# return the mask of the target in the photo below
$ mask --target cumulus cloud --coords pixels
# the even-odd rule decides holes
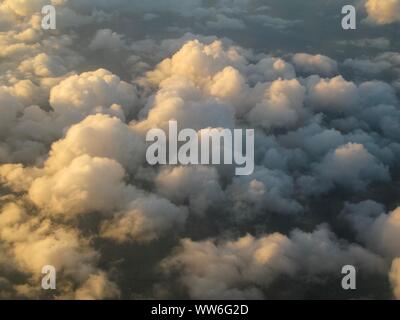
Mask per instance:
[[[252,176],[240,177],[234,178],[233,183],[227,188],[227,193],[233,203],[234,212],[239,216],[245,217],[250,214],[260,214],[266,210],[282,214],[294,214],[302,211],[302,206],[296,201],[292,199],[294,192],[294,183],[292,178],[279,170],[270,170],[266,168],[256,168],[255,172]]]
[[[34,73],[37,77],[58,77],[63,75],[67,73],[67,69],[63,65],[63,60],[56,56],[49,56],[45,53],[41,53],[34,57],[35,58],[25,60],[20,64],[19,69],[23,72],[30,72]]]
[[[371,250],[378,253],[386,259],[392,265],[388,271],[388,277],[393,289],[393,294],[396,299],[399,299],[399,263],[400,249],[398,236],[400,227],[400,207],[387,214],[383,205],[370,200],[359,203],[346,205],[343,211],[344,218],[348,220],[356,231],[358,239],[363,243]]]
[[[50,98],[50,103],[53,108],[55,113],[66,119],[69,124],[79,121],[86,116],[94,113],[101,112],[122,117],[130,117],[135,113],[136,109],[137,95],[134,86],[120,80],[119,77],[104,69],[100,69],[96,71],[83,73],[79,75],[73,75],[62,81],[51,89]]]
[[[193,40],[188,42],[177,52],[170,58],[164,60],[159,64],[155,70],[148,73],[147,77],[150,82],[156,84],[173,75],[178,76],[183,76],[191,80],[196,83],[200,84],[206,80],[208,75],[213,75],[230,65],[233,66],[245,63],[244,58],[235,47],[231,47],[225,50],[221,41],[215,41],[208,45],[202,43],[197,40]]]
[[[109,29],[101,29],[103,30],[98,30],[96,34],[93,39],[89,45],[90,50],[100,50],[117,51],[123,48],[124,46],[125,45],[121,35],[118,34]]]
[[[4,4],[14,11],[16,15],[22,16],[26,16],[34,14],[32,13],[40,12],[42,7],[47,4],[51,4],[53,2],[50,0],[31,0],[33,1],[25,0],[18,0],[14,1],[10,0],[5,0]]]
[[[114,160],[106,158],[92,157],[85,155],[76,158],[69,164],[54,174],[47,175],[35,179],[29,189],[29,196],[36,205],[53,214],[64,214],[66,217],[93,211],[107,212],[117,208],[124,199],[125,194],[123,193],[128,192],[124,179],[125,171],[121,165]]]
[[[379,290],[374,281],[366,282],[353,297],[387,298],[388,278],[397,298],[399,253],[397,194],[398,159],[400,155],[400,120],[399,101],[400,57],[392,32],[398,19],[397,1],[365,1],[370,23],[384,25],[372,39],[363,32],[350,41],[342,41],[339,33],[321,24],[320,34],[341,45],[338,50],[326,45],[320,53],[315,39],[300,37],[308,32],[309,12],[321,12],[312,17],[317,24],[336,14],[320,0],[304,4],[305,10],[293,10],[293,4],[272,1],[268,7],[256,1],[240,0],[192,1],[80,0],[3,0],[0,8],[0,297],[37,299],[44,296],[38,285],[42,264],[54,264],[57,269],[59,291],[46,297],[65,299],[152,298],[160,296],[175,298],[175,288],[180,296],[195,298],[252,298],[301,297],[304,292],[318,298],[327,296],[327,286],[337,279],[344,264],[354,264],[360,272],[360,282],[366,274],[383,283]],[[170,120],[177,120],[179,128],[193,128],[199,134],[224,128],[255,128],[255,171],[249,176],[235,177],[231,166],[148,166],[144,158],[146,132],[153,128],[167,129]],[[57,5],[57,30],[45,32],[41,27],[40,8],[46,4]],[[126,279],[146,278],[139,286],[127,286]],[[343,298],[344,292],[331,292],[334,297]],[[167,273],[157,273],[159,263]]]
[[[6,87],[2,87],[0,90],[0,110],[1,114],[0,127],[0,137],[6,134],[12,127],[16,119],[18,112],[22,111],[23,106],[19,102],[14,96],[10,94]]]
[[[166,131],[170,120],[176,120],[180,128],[192,128],[196,130],[211,127],[225,127],[230,128],[234,127],[234,108],[228,104],[211,97],[204,96],[194,83],[188,82],[187,79],[178,77],[171,77],[161,83],[160,88],[155,97],[150,102],[147,118],[135,124],[134,128],[144,133],[153,128],[160,128]]]
[[[317,110],[335,113],[338,112],[346,112],[357,104],[359,97],[357,87],[353,82],[345,80],[342,76],[338,76],[328,79],[322,79],[317,76],[312,76],[307,80],[308,90],[308,99],[310,104]]]
[[[63,295],[70,295],[74,291],[68,291],[72,286],[72,290],[86,281],[90,278],[92,273],[99,272],[96,264],[100,254],[91,248],[89,240],[83,238],[77,230],[60,226],[55,226],[51,221],[29,215],[23,207],[23,203],[13,202],[7,202],[1,207],[0,220],[1,230],[0,237],[3,242],[7,244],[8,252],[18,268],[23,272],[31,275],[32,284],[27,283],[23,291],[28,295],[34,290],[35,282],[41,274],[37,272],[45,265],[53,265],[58,272],[59,283],[64,283],[65,287],[61,286],[59,292]],[[104,278],[106,274],[102,271]],[[19,291],[23,290],[20,286]]]
[[[382,25],[388,24],[400,21],[400,1],[396,0],[378,1],[380,0],[367,0],[365,4],[366,9],[368,14],[368,18],[372,21],[377,24]]]
[[[138,168],[144,161],[144,139],[130,127],[124,123],[118,118],[102,114],[97,114],[88,117],[79,123],[70,127],[66,134],[65,138],[55,142],[52,146],[49,157],[46,162],[46,170],[50,172],[58,170],[70,164],[73,159],[83,155],[88,155],[94,157],[103,157],[113,159],[119,162],[123,167],[132,171]]]
[[[365,189],[368,183],[375,181],[390,181],[390,176],[387,168],[383,165],[372,155],[367,151],[363,145],[354,143],[350,143],[336,148],[334,152],[328,154],[316,169],[323,178],[340,186],[357,189]]]
[[[178,204],[183,204],[187,201],[191,209],[197,214],[201,214],[211,206],[214,205],[223,200],[224,194],[219,184],[218,175],[216,169],[212,167],[198,166],[182,167],[168,168],[162,170],[156,178],[155,181],[156,186],[159,193]]]
[[[116,214],[113,219],[104,223],[102,227],[102,236],[106,238],[112,239],[119,243],[134,241],[141,242],[148,242],[156,239],[178,227],[182,227],[187,217],[187,209],[175,206],[169,201],[158,197],[154,195],[149,196],[142,196],[130,203],[125,211]]]
[[[114,299],[118,297],[120,293],[119,289],[118,289],[114,283],[108,280],[104,272],[99,273],[90,275],[86,282],[80,287],[76,290],[74,298],[80,300],[91,300],[110,299]]]
[[[336,73],[338,66],[337,62],[330,58],[326,56],[317,54],[318,55],[312,55],[304,53],[298,53],[293,56],[292,60],[297,69],[302,72],[310,74],[318,74],[322,76],[330,76]]]
[[[398,231],[400,227],[399,220],[400,214],[400,210],[398,207],[387,215],[383,209],[384,208],[375,208],[370,203],[369,207],[373,207],[368,210],[362,210],[364,207],[359,203],[358,206],[347,212],[346,216],[352,223],[360,239],[367,244],[370,248],[386,257],[393,259],[400,256],[400,250],[398,238]]]
[[[232,241],[217,242],[210,240],[197,242],[189,239],[184,239],[175,254],[165,260],[162,265],[166,271],[175,270],[180,270],[181,274],[180,280],[188,289],[190,297],[194,299],[213,299],[217,298],[234,299],[258,299],[265,298],[265,290],[281,275],[293,277],[300,272],[316,276],[326,274],[337,271],[346,261],[356,263],[369,272],[382,271],[384,264],[379,257],[354,244],[338,245],[334,236],[329,230],[322,226],[311,233],[307,233],[297,230],[293,231],[289,237],[279,233],[264,235],[257,238],[248,235]],[[328,263],[321,264],[317,261],[325,261]]]
[[[250,122],[256,125],[259,125],[267,129],[274,128],[283,128],[292,127],[298,123],[304,113],[303,106],[306,90],[297,80],[293,79],[294,80],[275,80],[265,91],[265,95],[263,101],[256,105],[250,112],[248,116]]]
[[[231,29],[238,30],[243,29],[245,28],[245,24],[240,20],[235,18],[231,18],[226,16],[222,14],[217,14],[216,16],[216,20],[212,21],[214,20],[207,21],[206,26],[207,27],[213,29]]]

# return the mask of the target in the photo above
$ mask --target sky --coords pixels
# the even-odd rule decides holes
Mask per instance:
[[[400,299],[400,48],[400,0],[147,0],[0,0],[0,299]],[[237,176],[233,165],[150,165],[146,160],[146,133],[153,128],[167,129],[170,120],[176,120],[180,128],[192,128],[199,133],[214,129],[254,129],[255,167],[251,175]],[[357,30],[343,30],[341,9],[351,3],[357,12]],[[342,267],[346,265],[354,266],[357,273],[357,290],[342,290]],[[57,15],[55,31],[42,29],[42,6],[54,5]],[[44,265],[54,266],[57,272],[56,290],[41,289]]]

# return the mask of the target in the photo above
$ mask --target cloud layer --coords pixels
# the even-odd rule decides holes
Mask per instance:
[[[271,0],[266,7],[261,1],[242,0],[191,1],[17,0],[4,0],[0,7],[0,298],[100,299],[125,298],[263,299],[267,298],[400,298],[399,178],[400,138],[400,48],[395,38],[400,18],[400,1],[361,1],[359,27],[353,38],[348,38],[334,28],[343,1],[331,2],[322,1],[304,2],[302,9],[293,3]],[[255,129],[255,170],[251,176],[235,176],[233,166],[150,166],[145,159],[147,130],[154,128],[167,129],[169,120],[176,120],[179,128],[192,128],[199,134],[224,128]],[[339,289],[342,265],[354,264],[363,285],[353,296]],[[50,293],[40,290],[41,267],[51,264],[57,268],[57,291]],[[57,8],[57,30],[42,31],[40,9],[48,3]]]

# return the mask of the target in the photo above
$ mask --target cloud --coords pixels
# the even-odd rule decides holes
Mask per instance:
[[[124,41],[121,35],[118,34],[109,29],[101,29],[103,30],[98,30],[95,36],[89,45],[90,49],[95,51],[98,50],[117,51],[123,48],[125,45]]]
[[[294,66],[280,58],[267,57],[261,59],[254,65],[248,65],[248,76],[250,81],[254,83],[266,81],[271,81],[278,80],[281,78],[287,80],[293,80],[296,76]]]
[[[372,75],[379,74],[390,69],[391,68],[391,64],[386,61],[373,61],[366,59],[346,59],[343,64],[346,67],[352,68],[353,69],[364,74]]]
[[[160,88],[154,98],[149,100],[151,104],[148,107],[148,114],[146,118],[133,126],[143,134],[152,128],[160,128],[167,131],[169,120],[176,120],[180,128],[192,128],[196,130],[211,127],[223,127],[232,128],[234,125],[234,117],[235,111],[233,107],[213,97],[204,96],[197,86],[193,83],[182,77],[171,77],[161,83]]]
[[[263,214],[267,210],[281,214],[292,214],[301,212],[303,208],[297,201],[293,200],[294,188],[294,183],[292,178],[283,172],[276,170],[269,170],[266,168],[257,168],[252,176],[238,177],[234,178],[232,184],[228,187],[227,192],[230,200],[233,204],[233,210],[238,217],[245,217],[250,214]]]
[[[224,194],[219,184],[219,178],[216,169],[212,167],[200,166],[180,166],[182,167],[168,168],[164,168],[155,179],[156,187],[159,193],[170,200],[178,204],[183,204],[188,202],[190,209],[197,214],[202,214],[210,207],[219,203],[224,198]]]
[[[323,226],[311,233],[307,233],[297,230],[293,231],[290,237],[277,233],[255,237],[248,235],[232,241],[219,241],[207,240],[198,242],[187,239],[182,240],[180,246],[173,255],[163,261],[163,268],[168,272],[172,270],[180,270],[180,281],[187,288],[191,299],[260,299],[265,298],[265,292],[272,283],[281,275],[288,277],[293,277],[300,272],[316,276],[336,272],[343,265],[350,262],[361,266],[361,268],[370,272],[382,271],[383,264],[379,257],[363,249],[359,246],[351,244],[339,246],[333,234]],[[325,261],[328,263],[321,264],[317,261]]]
[[[104,271],[99,273],[90,275],[86,281],[81,287],[76,290],[74,298],[80,300],[93,300],[110,299],[114,299],[119,296],[120,292],[114,283],[109,281]]]
[[[51,4],[53,2],[50,0],[31,0],[33,1],[27,0],[5,0],[4,4],[14,11],[14,13],[20,16],[28,16],[34,14],[32,13],[40,12],[42,7],[45,5]]]
[[[217,14],[216,16],[216,20],[214,21],[207,21],[206,26],[207,28],[214,29],[229,29],[238,30],[245,29],[245,24],[240,20],[235,18],[231,18],[226,16],[222,14]]]
[[[399,207],[386,215],[385,208],[380,204],[370,200],[355,204],[347,204],[343,211],[343,215],[351,224],[356,231],[359,240],[367,246],[372,251],[378,253],[387,259],[387,261],[391,261],[391,266],[388,272],[388,276],[393,289],[393,294],[396,299],[399,299],[399,262],[400,250],[399,241],[400,219],[400,209]]]
[[[174,205],[169,201],[153,195],[147,196],[140,196],[135,200],[130,203],[125,211],[116,213],[112,220],[103,223],[101,235],[105,238],[108,238],[120,243],[135,241],[140,242],[149,242],[159,238],[176,228],[184,226],[187,216],[187,210],[182,207],[178,207]]]
[[[355,298],[385,298],[389,289],[388,276],[397,297],[398,219],[396,179],[400,154],[399,97],[400,62],[397,43],[391,39],[396,20],[395,2],[369,1],[369,20],[379,24],[394,23],[379,29],[378,38],[367,38],[362,33],[349,42],[341,41],[337,30],[325,28],[323,22],[335,16],[334,8],[320,1],[305,3],[305,10],[298,10],[291,4],[272,0],[268,7],[246,0],[190,1],[82,0],[4,0],[0,7],[0,298],[49,299],[153,298],[158,296],[204,298],[277,298],[322,297],[347,298],[347,293],[327,289],[338,279],[343,264],[354,264],[360,272],[360,280],[373,278],[353,293]],[[231,166],[148,166],[144,159],[146,131],[153,128],[166,129],[169,120],[177,120],[179,128],[194,128],[198,133],[223,128],[255,128],[255,169],[251,176],[235,177]],[[43,293],[38,286],[41,264],[57,265],[57,294]],[[41,29],[40,6],[51,3],[57,6],[57,31],[46,32]],[[309,33],[309,24],[300,23],[311,19],[320,27],[315,38],[328,37],[341,46],[338,50],[328,45],[318,52],[318,42],[300,35]],[[157,266],[167,256],[163,269],[172,273],[157,273]],[[146,279],[131,287],[126,284],[139,278]],[[274,28],[275,32],[263,32],[265,28]]]
[[[118,77],[105,69],[101,69],[91,72],[86,72],[79,75],[74,75],[67,78],[51,89],[50,98],[50,105],[54,108],[54,112],[65,119],[70,123],[76,122],[91,114],[103,111],[113,115],[124,115],[128,117],[132,116],[136,111],[137,94],[135,88],[131,85],[123,81]]]
[[[63,60],[56,56],[50,56],[44,53],[41,53],[31,59],[28,59],[22,62],[19,67],[19,70],[23,72],[30,72],[34,73],[37,77],[58,77],[63,75],[67,73],[67,69],[63,65]]]
[[[363,145],[354,143],[349,143],[335,149],[334,152],[329,153],[323,160],[321,164],[317,165],[316,169],[323,179],[327,179],[337,185],[342,187],[360,190],[364,190],[369,183],[375,181],[390,181],[390,176],[387,168],[383,165],[372,155],[367,151]]]
[[[123,180],[125,172],[122,166],[114,160],[106,158],[92,157],[85,155],[76,158],[68,165],[62,168],[52,175],[45,175],[34,180],[29,190],[29,196],[36,205],[52,214],[62,214],[67,218],[76,215],[94,211],[106,212],[111,211],[119,207],[124,200],[125,192],[129,192],[126,185]]]
[[[17,117],[18,112],[22,111],[23,107],[15,97],[9,93],[6,87],[0,87],[0,111],[1,115],[0,124],[0,137],[5,136],[12,127]]]
[[[330,58],[329,57],[317,54],[318,55],[312,55],[304,53],[298,53],[293,56],[292,60],[295,66],[299,71],[310,74],[318,74],[322,76],[329,76],[334,75],[337,71],[338,66],[337,62]]]
[[[1,229],[0,236],[1,240],[7,245],[7,249],[16,266],[23,272],[31,275],[31,280],[24,284],[24,289],[20,286],[16,289],[23,295],[35,294],[34,289],[37,285],[42,267],[46,265],[52,265],[56,268],[58,277],[59,291],[62,295],[71,295],[75,287],[91,279],[91,275],[99,272],[96,265],[99,257],[98,253],[90,247],[90,242],[81,236],[79,232],[75,229],[55,225],[49,220],[38,217],[34,217],[27,213],[23,206],[23,203],[13,202],[7,202],[1,207],[0,220]],[[104,278],[105,273],[101,272]],[[112,291],[107,294],[112,294]]]
[[[46,170],[51,171],[58,170],[70,164],[73,159],[83,155],[88,155],[92,157],[101,157],[113,159],[117,161],[125,168],[132,172],[140,166],[144,161],[144,153],[145,149],[144,142],[144,138],[127,125],[117,118],[102,114],[97,114],[88,117],[82,121],[70,127],[67,132],[65,138],[58,141],[53,144],[48,158],[46,162]]]
[[[230,47],[226,49],[221,41],[215,41],[210,44],[204,44],[195,39],[186,43],[170,58],[165,59],[157,66],[155,70],[147,73],[147,80],[154,84],[158,84],[163,80],[173,75],[186,77],[195,83],[200,85],[206,81],[208,76],[214,75],[228,66],[234,67],[245,63],[245,59],[235,47]]]
[[[357,104],[359,97],[357,90],[357,86],[351,81],[346,81],[341,75],[330,79],[322,79],[317,76],[312,76],[307,80],[308,92],[308,102],[317,110],[335,113],[336,112],[346,112]]]
[[[255,125],[259,125],[267,129],[274,128],[286,128],[295,126],[298,123],[305,112],[303,109],[303,102],[305,98],[306,89],[295,79],[291,80],[277,80],[272,82],[270,86],[266,88],[263,100],[254,107],[250,112],[248,116],[249,121]]]
[[[400,21],[400,0],[388,0],[384,1],[376,0],[367,0],[365,4],[366,9],[368,14],[368,18],[372,21],[377,24],[382,25],[388,24]]]
[[[394,260],[393,261],[389,275],[389,277],[392,287],[393,287],[394,295],[396,299],[400,299],[400,258],[398,258]]]
[[[400,214],[400,209],[398,208],[387,214],[382,210],[366,211],[362,211],[359,205],[355,210],[353,209],[347,216],[352,223],[359,237],[368,247],[377,252],[390,259],[400,256],[400,248],[399,244],[398,233],[400,226],[399,220]]]
[[[356,40],[349,41],[343,40],[339,41],[339,44],[349,46],[353,46],[363,48],[372,48],[384,50],[390,48],[391,42],[389,39],[382,37],[378,37],[380,38],[367,38]]]

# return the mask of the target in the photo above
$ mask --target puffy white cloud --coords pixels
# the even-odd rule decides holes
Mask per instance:
[[[367,200],[357,203],[346,203],[342,212],[342,216],[348,221],[351,222],[352,226],[361,233],[358,236],[359,240],[365,240],[364,235],[368,238],[367,234],[362,234],[365,231],[372,225],[376,218],[386,211],[383,205],[372,200]]]
[[[350,68],[360,73],[370,75],[376,75],[388,70],[390,70],[391,66],[390,62],[384,61],[375,61],[367,59],[346,59],[343,64],[343,66]]]
[[[25,168],[20,164],[5,164],[0,167],[0,182],[5,186],[6,186],[15,192],[20,192],[27,191],[35,178],[42,176],[42,170],[34,168]]]
[[[182,276],[181,280],[188,289],[190,297],[196,299],[213,299],[217,298],[234,299],[261,299],[263,296],[262,292],[255,283],[266,285],[271,282],[277,273],[295,273],[290,260],[282,253],[290,246],[290,240],[280,234],[273,234],[257,239],[249,235],[232,242],[217,244],[212,241],[195,242],[188,239],[182,240],[180,249],[171,257],[164,261],[163,266],[167,270],[176,268],[180,269]]]
[[[238,115],[242,114],[248,109],[246,105],[249,98],[250,90],[243,75],[236,69],[232,67],[227,67],[215,75],[209,85],[208,90],[211,95],[219,98],[235,106]]]
[[[109,298],[114,298],[118,296],[119,290],[114,283],[108,280],[105,272],[99,270],[96,265],[99,257],[98,253],[89,246],[89,241],[81,237],[76,230],[53,225],[48,221],[41,221],[28,218],[26,214],[18,205],[11,203],[4,207],[0,217],[2,225],[1,239],[6,242],[11,258],[20,271],[31,275],[31,279],[22,285],[18,285],[14,287],[20,297],[30,298],[37,297],[41,294],[36,288],[41,275],[40,271],[44,265],[51,265],[56,268],[59,294],[58,298],[67,299],[71,298],[82,299],[91,297],[96,299]]]
[[[182,167],[164,168],[155,179],[156,186],[159,193],[177,204],[183,204],[187,201],[191,210],[197,214],[203,214],[209,207],[217,204],[223,200],[224,194],[219,184],[218,173],[214,167],[196,166],[180,166]]]
[[[96,274],[91,274],[84,284],[76,290],[74,298],[78,300],[91,300],[114,299],[116,298],[121,294],[117,286],[107,278],[107,276],[104,272],[100,272]]]
[[[290,80],[296,77],[294,66],[280,58],[268,57],[260,60],[254,65],[249,65],[247,73],[249,79],[252,83],[268,81],[272,81],[280,79]]]
[[[25,106],[29,106],[37,104],[38,105],[45,105],[47,102],[47,90],[34,84],[31,80],[20,80],[14,83],[12,87],[8,87],[9,92],[15,97],[17,98],[19,102]],[[26,113],[26,109],[24,113]]]
[[[228,197],[233,204],[233,210],[238,217],[246,217],[246,215],[262,214],[267,210],[277,213],[284,214],[290,214],[297,213],[302,211],[302,207],[297,201],[292,199],[294,195],[294,186],[293,179],[282,172],[277,170],[270,170],[266,168],[257,168],[252,176],[235,177],[232,183],[227,190]]]
[[[132,116],[136,111],[137,95],[134,87],[126,82],[120,80],[120,78],[105,69],[100,69],[96,71],[83,73],[79,75],[74,75],[67,78],[51,89],[50,98],[50,103],[56,113],[68,121],[77,122],[88,115],[99,112],[112,114],[121,116],[121,107],[127,117]]]
[[[0,112],[1,116],[0,121],[0,138],[6,134],[12,128],[17,116],[18,112],[22,111],[23,107],[19,102],[14,96],[10,94],[6,87],[0,87]]]
[[[155,97],[150,102],[147,118],[134,125],[135,128],[144,133],[153,128],[161,128],[167,132],[168,123],[171,119],[177,121],[179,128],[191,128],[197,130],[210,127],[225,127],[230,128],[234,127],[235,111],[233,107],[213,97],[205,96],[191,81],[181,77],[172,77],[165,80],[161,83],[160,88]]]
[[[368,18],[372,21],[377,24],[383,25],[392,23],[400,21],[400,0],[387,0],[383,1],[377,0],[367,0],[365,4],[366,9],[368,14]]]
[[[100,50],[117,51],[123,48],[125,45],[124,41],[121,35],[118,34],[109,29],[101,29],[103,30],[98,30],[95,36],[89,45],[90,50]]]
[[[373,251],[378,253],[384,257],[389,261],[391,261],[391,265],[388,276],[393,289],[393,294],[396,299],[400,299],[400,293],[399,289],[400,281],[399,259],[400,253],[400,241],[399,237],[400,225],[400,207],[386,214],[383,206],[373,201],[366,201],[356,204],[347,204],[343,211],[343,216],[349,221],[354,228],[358,239]]]
[[[379,105],[383,105],[385,104],[395,106],[398,102],[394,88],[390,85],[384,82],[380,81],[369,81],[359,84],[359,92],[361,100],[364,106],[368,106],[374,107]]]
[[[63,61],[60,57],[56,56],[50,56],[42,52],[33,58],[25,60],[19,65],[19,70],[23,72],[31,72],[40,77],[58,77],[63,75],[67,73],[67,69],[63,65]]]
[[[76,215],[93,211],[108,212],[117,208],[123,203],[127,193],[127,187],[123,180],[125,172],[122,166],[114,160],[106,158],[92,157],[85,155],[76,158],[69,164],[52,175],[45,175],[34,180],[29,190],[29,196],[36,205],[52,214],[61,214],[68,218]]]
[[[400,256],[400,243],[399,239],[400,221],[400,208],[397,208],[393,211],[387,214],[382,210],[374,210],[371,215],[371,212],[361,210],[362,208],[358,207],[357,209],[347,214],[349,219],[352,223],[360,239],[371,249],[387,257],[392,259]]]
[[[56,264],[59,293],[53,298],[72,299],[101,299],[150,295],[148,288],[126,287],[122,280],[136,268],[125,257],[125,251],[159,239],[166,240],[145,247],[155,265],[167,252],[159,253],[159,246],[168,247],[183,234],[189,238],[195,224],[197,242],[190,241],[172,254],[165,269],[178,271],[167,284],[177,288],[176,279],[181,280],[191,297],[228,298],[268,298],[270,285],[284,276],[289,284],[336,277],[342,265],[352,263],[380,277],[388,272],[391,261],[399,258],[397,210],[385,215],[383,205],[370,202],[344,213],[353,225],[357,240],[381,258],[356,245],[349,245],[322,226],[311,234],[298,230],[286,236],[280,233],[255,237],[249,236],[232,241],[204,240],[208,236],[218,239],[245,231],[285,230],[301,226],[312,231],[319,199],[309,196],[324,193],[325,206],[337,207],[339,200],[379,198],[389,207],[393,207],[396,184],[390,182],[389,167],[394,179],[400,151],[400,121],[397,79],[400,74],[400,61],[398,52],[386,52],[374,57],[375,51],[390,48],[390,27],[382,29],[382,38],[352,40],[353,55],[338,68],[334,60],[322,55],[299,54],[292,56],[289,52],[304,52],[315,46],[312,38],[304,48],[294,38],[290,26],[304,27],[297,21],[290,20],[292,10],[285,10],[285,18],[275,18],[265,13],[279,12],[272,2],[269,8],[247,0],[218,0],[213,5],[201,0],[184,1],[88,0],[4,0],[0,5],[0,155],[0,204],[9,203],[0,210],[0,296],[37,299],[46,295],[37,287],[41,264]],[[180,126],[209,131],[213,128],[256,127],[256,170],[250,177],[234,177],[230,166],[210,167],[150,167],[143,163],[144,133],[154,127],[166,128],[169,120],[177,120]],[[369,9],[370,19],[380,24],[396,21],[395,1],[382,2]],[[40,7],[49,2],[57,6],[57,31],[45,32],[41,29]],[[146,285],[153,285],[160,277],[146,261],[139,260],[141,269],[146,269]],[[397,296],[398,262],[394,260],[390,280]],[[277,33],[253,32],[260,27],[275,28]],[[122,282],[121,293],[112,280],[114,273]],[[328,216],[335,230],[341,231],[333,214]],[[335,186],[345,187],[348,193],[337,196]],[[347,52],[324,50],[335,58]],[[97,266],[100,257],[106,262],[104,271]],[[317,221],[327,220],[326,213],[321,211]],[[234,42],[253,46],[249,51]],[[140,250],[130,250],[136,261]],[[325,6],[316,6],[325,17]],[[178,39],[167,39],[169,34],[178,35]],[[365,58],[356,55],[362,47]],[[380,291],[367,296],[382,297]],[[238,218],[247,218],[244,224],[238,222]],[[221,38],[210,35],[213,29]],[[195,35],[198,31],[210,36]]]
[[[275,80],[265,91],[265,95],[262,101],[255,106],[250,112],[248,116],[249,121],[255,125],[259,125],[267,129],[274,128],[287,128],[296,125],[304,114],[303,105],[306,89],[300,84],[298,80],[295,79],[291,80]]]
[[[159,64],[155,70],[147,73],[147,78],[151,83],[158,84],[163,80],[174,75],[178,76],[182,76],[189,79],[199,85],[204,85],[204,83],[209,81],[208,77],[214,75],[228,66],[236,67],[245,64],[246,60],[235,47],[230,47],[226,49],[221,41],[215,41],[208,45],[202,43],[197,40],[193,40],[184,44],[181,49],[170,58],[165,59]]]
[[[327,155],[320,164],[318,164],[316,169],[323,179],[327,179],[337,185],[347,188],[359,190],[365,189],[368,184],[373,181],[390,181],[390,176],[387,168],[368,152],[362,144],[350,143],[339,147]]]
[[[19,268],[24,272],[31,273],[37,279],[40,275],[40,271],[44,265],[53,265],[60,274],[71,278],[79,283],[84,280],[93,272],[97,269],[96,265],[98,257],[98,253],[89,246],[89,241],[82,237],[77,230],[54,225],[51,221],[33,217],[29,215],[23,207],[19,203],[9,202],[2,207],[0,217],[0,223],[2,227],[0,234],[1,240],[8,244],[9,251]]]
[[[184,208],[175,206],[169,201],[158,197],[154,195],[144,196],[143,194],[129,204],[127,209],[115,215],[112,220],[103,223],[101,235],[106,238],[108,238],[120,243],[127,242],[148,242],[157,239],[178,227],[182,227],[186,220],[187,216],[187,212]]]
[[[322,79],[316,76],[312,76],[307,80],[308,92],[308,102],[312,105],[315,110],[330,112],[334,113],[339,112],[347,112],[356,106],[359,98],[357,87],[353,82],[347,81],[340,75],[330,79]]]
[[[10,9],[14,11],[14,13],[20,16],[28,16],[41,11],[41,8],[45,5],[51,4],[53,0],[5,0],[4,4],[8,6]]]
[[[339,130],[325,128],[321,123],[319,116],[317,118],[297,130],[288,132],[288,133],[279,137],[279,142],[285,146],[294,149],[304,150],[311,158],[315,158],[317,159],[333,149],[345,144],[346,140],[345,136]]]
[[[210,240],[196,242],[189,239],[182,240],[181,245],[175,253],[163,262],[163,267],[166,271],[179,270],[181,275],[180,280],[187,289],[191,298],[196,299],[260,299],[265,297],[265,291],[280,274],[291,278],[301,272],[307,275],[312,275],[316,278],[321,275],[337,272],[344,264],[353,264],[357,265],[366,272],[382,272],[384,268],[384,263],[379,257],[354,244],[339,245],[334,235],[322,225],[312,233],[307,233],[297,230],[291,233],[290,238],[278,233],[256,237],[248,235],[233,241],[222,241],[218,242]],[[320,260],[326,262],[321,264]]]
[[[336,61],[326,56],[318,54],[314,55],[303,53],[298,53],[293,56],[292,60],[295,66],[299,71],[310,74],[318,74],[322,76],[330,76],[336,73],[338,65]]]
[[[132,171],[138,168],[144,161],[144,138],[127,125],[117,118],[102,114],[97,114],[88,117],[79,123],[70,127],[66,134],[65,138],[53,143],[48,160],[46,162],[46,170],[51,172],[58,170],[69,165],[72,160],[83,155],[88,155],[94,157],[103,157],[113,159],[119,162],[123,167]]]

